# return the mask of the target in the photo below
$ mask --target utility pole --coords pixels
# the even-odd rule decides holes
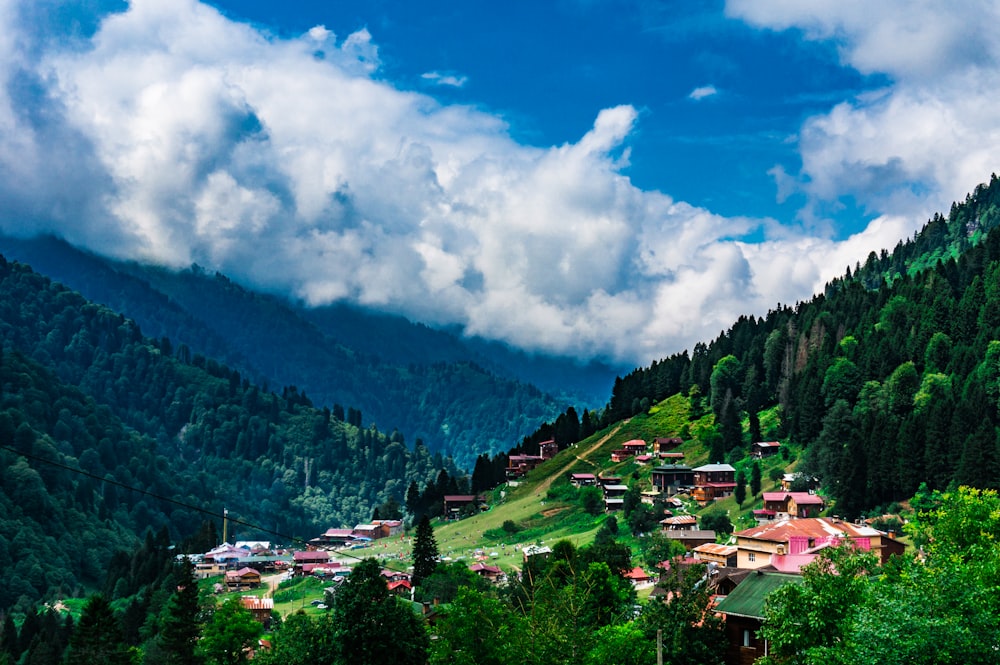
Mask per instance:
[[[657,665],[663,665],[662,635],[662,629],[657,629],[657,633],[656,637],[657,641]]]
[[[228,514],[228,509],[224,507],[223,530],[223,543],[228,543],[227,532],[228,520],[227,522]]]

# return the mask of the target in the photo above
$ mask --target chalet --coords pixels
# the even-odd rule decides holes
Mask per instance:
[[[388,582],[388,589],[389,593],[401,596],[410,596],[412,591],[412,583],[408,580],[397,580],[395,581]]]
[[[675,464],[656,467],[652,469],[651,478],[653,487],[669,496],[677,493],[681,488],[692,486],[694,481],[694,473],[691,467],[684,465]]]
[[[505,575],[499,567],[492,565],[478,562],[469,566],[469,570],[475,573],[481,577],[495,584],[502,582],[505,577]]]
[[[379,527],[373,524],[357,524],[352,531],[352,537],[356,540],[362,540],[373,541],[379,539]]]
[[[410,581],[412,575],[406,572],[387,568],[383,568],[381,572],[382,577],[388,582],[394,582],[404,580]]]
[[[603,487],[609,485],[618,485],[622,484],[622,477],[618,476],[599,476],[597,479],[598,484]]]
[[[817,478],[798,472],[793,473],[785,473],[781,481],[781,488],[785,491],[791,491],[794,486],[799,485],[801,490],[811,491],[815,489],[819,483]]]
[[[654,441],[654,447],[657,453],[666,453],[683,444],[683,439],[676,437],[657,437]]]
[[[727,596],[720,601],[715,610],[725,617],[725,628],[728,645],[725,661],[729,665],[749,665],[759,658],[767,654],[767,644],[758,636],[764,617],[764,602],[767,595],[785,584],[800,584],[804,581],[801,576],[757,571],[748,576]]]
[[[625,449],[616,449],[611,451],[610,458],[611,462],[615,463],[619,463],[631,458],[633,454],[629,450]]]
[[[386,538],[401,535],[404,533],[404,523],[400,520],[373,520],[372,524],[376,526],[379,539],[380,538]]]
[[[676,463],[683,460],[685,457],[684,453],[678,452],[661,452],[657,454],[661,460],[665,460],[672,463]]]
[[[714,563],[719,566],[730,567],[735,567],[737,560],[737,549],[735,546],[712,543],[708,543],[693,548],[692,552],[696,558],[700,561],[708,563]]]
[[[354,541],[353,530],[340,528],[338,529],[331,528],[316,538],[310,540],[310,544],[315,546],[344,547]]]
[[[774,441],[768,442],[756,442],[752,444],[751,456],[759,459],[771,456],[778,453],[781,446],[780,442]]]
[[[791,518],[801,518],[818,517],[824,506],[824,502],[821,496],[808,492],[763,492],[763,508],[761,512],[761,517],[780,520]],[[754,511],[756,515],[759,511]]]
[[[628,486],[621,484],[609,484],[602,487],[605,498],[615,498],[624,496],[628,491]]]
[[[313,567],[318,564],[323,565],[327,564],[330,558],[328,552],[320,550],[308,550],[306,551],[297,551],[293,553],[293,571],[295,575],[308,574],[312,573],[304,570],[304,566],[311,564]]]
[[[679,515],[666,518],[660,521],[663,531],[693,530],[697,530],[698,526],[697,518],[692,515]]]
[[[689,551],[701,545],[715,542],[717,533],[713,530],[681,529],[679,530],[663,530],[662,533],[666,538],[679,542]]]
[[[203,561],[207,563],[214,563],[229,566],[235,565],[240,559],[249,555],[251,550],[244,548],[238,548],[228,543],[223,543],[222,545],[204,554]]]
[[[223,575],[226,571],[226,564],[222,563],[210,562],[203,561],[195,564],[194,577],[199,580],[205,579],[211,577]]]
[[[243,596],[240,600],[241,604],[245,609],[249,610],[254,619],[263,624],[266,629],[270,627],[274,603],[274,598],[262,598],[251,596]]]
[[[550,440],[539,443],[539,451],[542,458],[546,460],[555,457],[559,450],[558,446],[554,440]]]
[[[635,439],[626,442],[622,444],[622,448],[634,455],[640,454],[646,451],[647,445],[644,440]]]
[[[595,474],[581,473],[574,473],[570,475],[570,483],[576,487],[593,486],[597,484],[597,480]]]
[[[884,564],[890,556],[903,554],[904,545],[885,533],[863,524],[855,524],[837,519],[817,518],[800,518],[779,521],[736,532],[737,566],[741,568],[759,568],[772,564],[772,555],[800,554],[826,544],[834,545],[849,541],[862,550],[875,552]]]
[[[705,505],[711,502],[731,495],[735,489],[735,468],[728,464],[708,464],[694,469],[694,489],[691,496],[700,504]]]
[[[634,457],[635,463],[641,465],[645,465],[651,462],[654,456],[647,454],[641,454]]]
[[[510,455],[508,458],[508,465],[506,471],[506,477],[509,479],[515,479],[522,478],[529,471],[533,469],[545,459],[541,456],[529,455]]]
[[[268,541],[237,541],[233,547],[249,550],[250,553],[255,555],[270,551],[271,549],[271,543]]]
[[[446,519],[458,519],[463,511],[478,505],[480,510],[484,510],[489,507],[485,505],[485,495],[446,495],[444,498],[444,508],[443,517]]]
[[[254,589],[260,586],[261,582],[261,576],[259,572],[252,568],[246,567],[233,571],[227,571],[225,577],[227,587],[230,591]]]
[[[655,490],[645,490],[641,492],[641,501],[643,504],[656,506],[658,503],[662,504],[664,500],[663,494]]]

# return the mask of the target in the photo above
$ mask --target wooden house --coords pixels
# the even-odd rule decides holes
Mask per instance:
[[[729,665],[751,665],[757,659],[767,654],[767,644],[758,636],[764,617],[764,602],[767,595],[785,584],[800,584],[804,581],[801,576],[757,571],[745,577],[737,587],[716,606],[715,611],[724,616],[727,647],[725,662]]]

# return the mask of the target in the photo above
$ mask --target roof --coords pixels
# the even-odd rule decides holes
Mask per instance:
[[[824,538],[835,537],[860,538],[887,537],[883,533],[873,528],[844,521],[824,518],[800,518],[798,519],[789,519],[744,530],[734,533],[739,538],[746,538],[776,542],[787,542],[792,536],[804,536],[812,538]]]
[[[749,575],[726,597],[715,608],[717,612],[729,615],[760,619],[764,619],[764,602],[767,595],[777,589],[787,584],[802,584],[803,578],[799,575],[780,573],[771,573],[756,571]]]
[[[639,581],[644,580],[650,579],[650,576],[640,567],[635,567],[631,570],[626,572],[623,576],[627,579]]]
[[[293,553],[293,560],[296,562],[324,562],[329,560],[329,552],[318,550],[316,551],[297,551]]]
[[[705,539],[714,541],[717,533],[713,530],[699,530],[678,530],[664,531],[663,535],[673,540],[701,540]]]
[[[692,515],[680,515],[666,518],[660,521],[661,524],[677,525],[692,524],[697,524],[697,518]]]
[[[226,576],[227,578],[232,577],[243,577],[249,575],[260,577],[260,573],[256,570],[248,567],[244,567],[236,571],[227,571]]]
[[[596,476],[594,474],[584,473],[573,473],[570,477],[574,479],[596,479]]]
[[[469,566],[469,570],[473,572],[483,572],[498,575],[503,574],[503,571],[498,567],[493,565],[480,563],[476,563]]]
[[[718,556],[728,557],[736,554],[738,549],[734,546],[726,545],[715,543],[709,543],[692,548],[694,552],[711,554]]]
[[[646,447],[646,441],[639,439],[630,440],[625,442],[621,447],[640,447],[638,446]]]
[[[610,491],[628,491],[628,485],[610,484],[606,484],[608,485],[604,485],[604,489]]]
[[[781,443],[777,441],[772,441],[768,442],[755,442],[752,446],[763,448],[777,448],[781,446]]]
[[[443,500],[450,503],[453,502],[473,502],[477,497],[473,495],[445,495]]]
[[[783,502],[790,497],[797,505],[824,504],[823,499],[818,495],[808,492],[790,492],[780,491],[778,492],[763,492],[763,500],[766,502]]]
[[[349,537],[352,533],[352,529],[338,529],[332,528],[325,531],[323,535],[327,537]]]
[[[243,596],[240,600],[243,607],[250,610],[272,610],[274,605],[274,599],[269,597],[262,598],[251,596]]]
[[[689,471],[693,472],[693,470],[690,466],[678,464],[672,464],[668,465],[662,465],[653,469],[654,474],[657,472],[664,473],[682,471]]]
[[[694,471],[699,472],[711,472],[728,471],[735,472],[735,468],[728,464],[708,464],[695,468]]]

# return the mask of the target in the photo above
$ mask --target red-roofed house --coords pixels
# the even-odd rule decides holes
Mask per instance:
[[[508,458],[508,466],[506,470],[506,477],[509,479],[515,479],[523,477],[529,471],[533,469],[545,459],[541,456],[525,455],[510,455]]]
[[[637,588],[653,585],[653,578],[640,567],[634,567],[633,569],[624,573],[624,578],[628,580]]]
[[[591,486],[598,484],[595,474],[583,473],[574,473],[570,475],[570,483],[576,487]]]
[[[446,495],[444,498],[444,508],[443,517],[447,519],[457,519],[465,508],[479,504],[481,509],[485,509],[485,495]]]
[[[539,448],[540,456],[544,459],[550,459],[558,453],[559,448],[557,444],[553,439],[539,443]]]
[[[410,595],[412,588],[412,584],[407,580],[396,580],[388,583],[388,592],[401,596],[406,595]]]
[[[499,567],[493,565],[481,563],[476,563],[469,566],[469,570],[494,583],[499,583],[506,576]]]
[[[708,464],[694,469],[694,478],[693,483],[695,487],[692,493],[692,498],[702,505],[731,495],[735,489],[735,468],[728,464]]]
[[[817,517],[824,507],[824,502],[821,496],[808,492],[763,492],[764,511],[773,513],[773,519],[802,518]]]
[[[654,441],[654,445],[657,452],[661,453],[665,453],[683,444],[683,440],[678,437],[657,437]]]
[[[698,526],[697,518],[692,515],[679,515],[666,518],[660,521],[664,531],[691,530],[696,530]]]
[[[247,567],[232,571],[227,571],[225,577],[227,586],[230,591],[234,590],[251,589],[259,587],[261,583],[261,576],[259,572],[252,568]]]
[[[266,627],[270,625],[274,602],[273,598],[260,598],[252,596],[243,596],[240,600],[242,606],[246,609],[250,611],[254,619],[261,623]]]
[[[891,556],[903,554],[904,545],[886,534],[866,525],[860,525],[835,519],[819,518],[785,519],[778,522],[762,525],[735,533],[738,552],[737,566],[741,568],[759,568],[771,564],[772,555],[792,555],[801,554],[822,545],[850,541],[863,550],[876,552],[883,563]]]

